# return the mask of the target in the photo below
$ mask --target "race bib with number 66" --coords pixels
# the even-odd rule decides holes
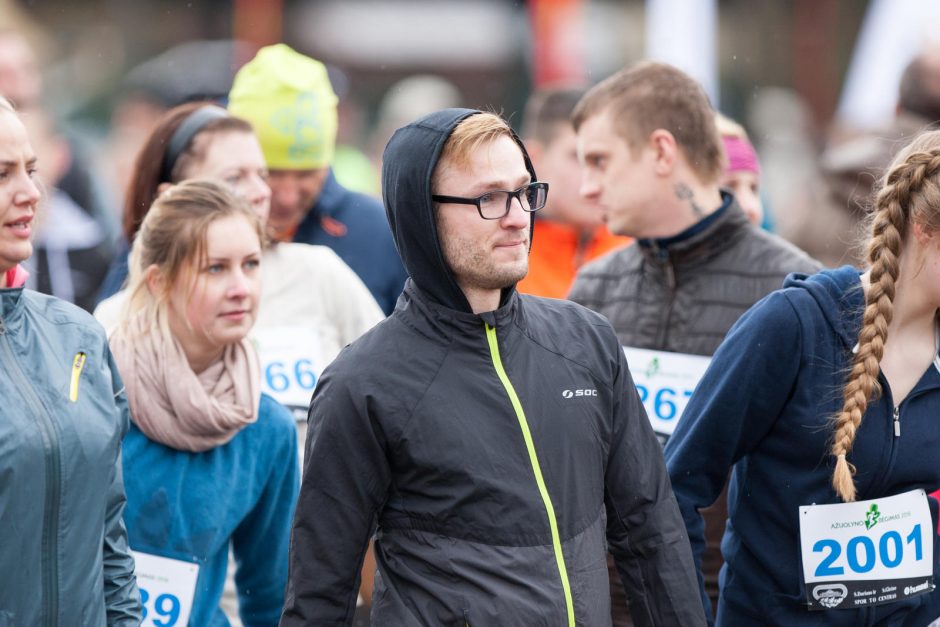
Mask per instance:
[[[851,609],[894,602],[933,590],[933,541],[935,533],[925,492],[920,489],[894,496],[851,503],[803,506],[799,507],[801,553],[807,599],[810,610]]]
[[[262,382],[263,390],[292,411],[298,420],[305,420],[312,393],[324,366],[321,362],[321,343],[317,334],[311,330],[299,327],[280,327],[255,330],[253,335],[262,363]]]

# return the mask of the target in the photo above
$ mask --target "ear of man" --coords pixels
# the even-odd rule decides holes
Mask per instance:
[[[649,136],[647,140],[647,145],[653,152],[655,160],[655,171],[657,175],[667,177],[671,175],[675,169],[679,154],[679,149],[675,138],[668,130],[662,129],[656,129]]]

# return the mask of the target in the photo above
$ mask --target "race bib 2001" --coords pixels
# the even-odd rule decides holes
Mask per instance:
[[[624,351],[631,374],[654,431],[663,441],[673,433],[694,389],[704,374],[710,362],[710,358],[701,356],[670,352],[624,347]]]
[[[141,623],[142,627],[184,627],[188,624],[194,598],[199,569],[198,564],[177,560],[136,551],[132,551],[136,567],[136,575],[142,603],[143,614]]]
[[[808,607],[815,610],[850,609],[894,602],[933,590],[933,539],[935,534],[925,491],[915,490],[895,496],[851,503],[803,506],[799,507],[801,554]]]

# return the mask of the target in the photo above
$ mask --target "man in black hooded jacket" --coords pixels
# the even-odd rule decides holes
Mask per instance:
[[[449,109],[428,115],[396,132],[384,152],[383,184],[387,215],[410,278],[392,316],[350,346],[324,372],[311,401],[303,483],[293,530],[287,598],[281,625],[350,624],[355,606],[358,572],[373,531],[378,569],[373,597],[372,623],[383,625],[610,625],[610,599],[605,559],[608,543],[625,580],[641,582],[642,589],[631,590],[631,609],[637,625],[702,625],[704,618],[688,542],[657,443],[636,392],[619,343],[607,320],[573,303],[516,294],[514,285],[526,274],[532,212],[544,205],[548,185],[538,182],[523,145],[499,116],[466,109]]]

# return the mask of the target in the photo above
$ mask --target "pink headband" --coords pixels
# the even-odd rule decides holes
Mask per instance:
[[[756,152],[750,142],[743,138],[732,136],[722,136],[725,150],[728,160],[728,172],[748,171],[757,175],[761,174]]]

